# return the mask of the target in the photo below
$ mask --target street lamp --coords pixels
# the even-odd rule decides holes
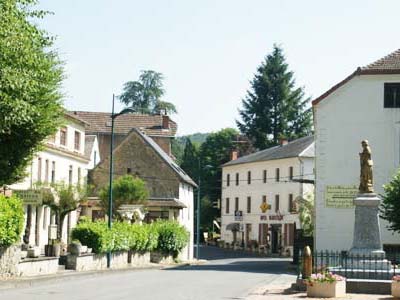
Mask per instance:
[[[196,224],[196,258],[199,259],[200,239],[200,206],[201,208],[200,201],[201,203],[200,197],[201,177],[201,163],[199,158],[198,162],[199,168],[198,180],[197,199],[197,205]],[[210,165],[206,165],[205,164],[204,169],[209,169],[213,167]]]
[[[111,231],[112,225],[112,212],[113,196],[112,192],[113,192],[112,186],[113,178],[113,155],[114,133],[114,122],[117,117],[124,114],[135,112],[135,110],[131,108],[126,108],[124,109],[120,112],[116,114],[114,112],[115,101],[115,97],[113,93],[112,111],[111,118],[111,134],[110,151],[110,155],[109,178],[109,193],[108,206],[109,204],[108,213],[108,227]],[[107,251],[107,268],[110,268],[111,264],[111,251]]]

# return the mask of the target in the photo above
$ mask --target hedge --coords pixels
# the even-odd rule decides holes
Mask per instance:
[[[106,222],[90,222],[86,221],[78,224],[72,231],[72,239],[79,240],[82,244],[92,248],[95,253],[105,253],[109,251],[126,251],[130,250],[138,252],[158,251],[175,255],[187,244],[189,235],[185,228],[176,222],[168,221],[161,221],[150,224],[141,225],[117,222],[113,223],[113,228],[109,230]]]
[[[3,195],[0,195],[0,247],[6,247],[10,246],[16,242],[20,240],[20,236],[23,228],[24,218],[24,212],[22,202],[18,197],[14,196],[8,198]]]

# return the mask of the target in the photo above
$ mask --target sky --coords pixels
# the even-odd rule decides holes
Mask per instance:
[[[64,103],[69,110],[111,111],[112,94],[120,95],[124,82],[137,80],[142,70],[154,70],[163,74],[166,93],[164,100],[172,102],[177,106],[178,114],[171,117],[178,123],[178,135],[200,132],[209,132],[228,127],[235,127],[235,120],[239,118],[238,110],[258,66],[276,43],[284,49],[290,70],[294,72],[297,86],[303,86],[307,97],[315,98],[355,70],[400,48],[400,29],[399,22],[400,0],[338,0],[332,1],[310,0],[201,0],[141,0],[40,0],[39,8],[54,12],[38,23],[57,38],[55,47],[64,63],[66,78],[63,85]],[[117,104],[117,110],[124,106]]]

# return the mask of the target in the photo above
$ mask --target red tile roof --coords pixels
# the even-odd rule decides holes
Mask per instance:
[[[349,81],[356,76],[361,75],[371,75],[394,74],[400,74],[400,48],[386,56],[374,62],[363,67],[359,67],[354,72],[334,86],[317,98],[312,101],[312,105],[316,105],[336,90],[345,84]]]
[[[126,114],[116,118],[114,132],[117,134],[128,134],[132,128],[137,128],[142,130],[149,136],[175,136],[177,129],[177,124],[169,118],[169,129],[165,129],[162,127],[163,121],[163,116],[161,115]],[[107,133],[111,133],[111,113],[99,112],[77,111],[72,111],[68,113],[88,123],[86,127],[86,134]]]

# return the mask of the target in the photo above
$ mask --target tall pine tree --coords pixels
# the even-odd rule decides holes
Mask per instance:
[[[193,144],[189,138],[186,138],[186,141],[184,150],[182,158],[181,167],[193,180],[197,181],[199,173],[199,149]]]
[[[294,139],[311,134],[311,110],[307,108],[309,99],[304,97],[304,92],[302,88],[296,88],[293,72],[289,71],[282,49],[275,44],[272,53],[268,55],[258,68],[254,78],[251,82],[251,87],[246,96],[242,101],[243,108],[239,111],[242,121],[237,121],[237,125],[241,132],[250,138],[258,149],[262,149],[277,145],[280,137],[284,137],[290,139]]]

